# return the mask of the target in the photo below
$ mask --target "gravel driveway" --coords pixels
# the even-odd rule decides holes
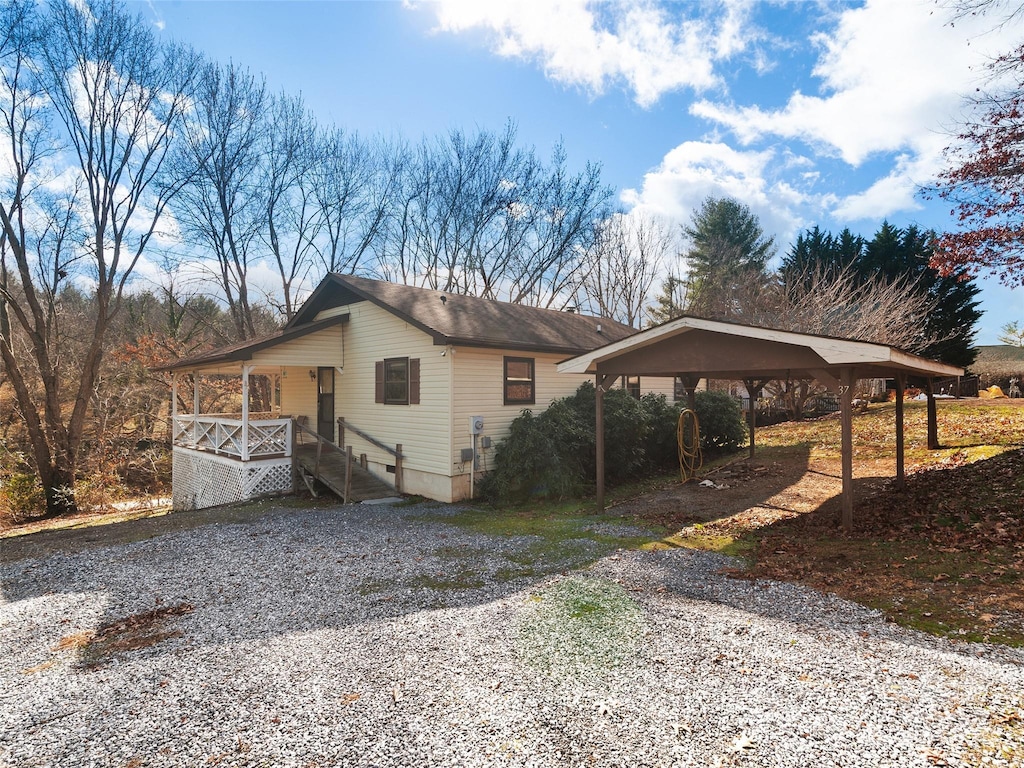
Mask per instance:
[[[1003,749],[1004,765],[1024,761],[1024,748],[1011,717],[1024,689],[1024,653],[1003,648],[950,643],[892,626],[871,610],[799,587],[727,577],[728,558],[686,550],[607,553],[591,539],[571,539],[562,555],[538,546],[535,537],[489,537],[445,523],[443,507],[282,508],[249,523],[209,525],[138,542],[0,565],[0,765],[138,768],[145,766],[727,766],[915,766],[975,764]]]

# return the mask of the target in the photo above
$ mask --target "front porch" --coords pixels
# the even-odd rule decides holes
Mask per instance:
[[[198,509],[243,501],[263,496],[286,494],[294,492],[293,447],[293,419],[285,417],[266,418],[275,414],[261,413],[255,418],[240,414],[193,414],[172,416],[172,506],[174,510]]]

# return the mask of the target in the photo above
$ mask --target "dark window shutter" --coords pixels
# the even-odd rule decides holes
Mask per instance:
[[[420,404],[420,359],[409,359],[409,404]]]
[[[375,363],[375,403],[384,403],[384,361],[379,361]]]

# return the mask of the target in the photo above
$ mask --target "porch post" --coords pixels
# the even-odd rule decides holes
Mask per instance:
[[[897,373],[895,378],[896,390],[895,412],[896,428],[896,474],[895,487],[900,490],[905,489],[905,447],[904,424],[904,405],[903,401],[905,388],[905,375],[902,371]]]
[[[171,416],[173,420],[177,415],[178,382],[177,376],[175,372],[171,372],[171,379],[172,396],[171,403]]]
[[[754,458],[755,446],[756,417],[757,411],[755,401],[755,393],[761,390],[767,382],[766,380],[745,379],[744,384],[748,393],[748,410],[749,432],[749,458]]]
[[[249,457],[249,381],[250,365],[242,364],[242,410],[241,461],[248,461]]]
[[[192,375],[193,379],[193,448],[199,448],[199,425],[198,418],[200,410],[200,393],[198,379],[198,372],[194,370]]]
[[[604,511],[605,480],[604,429],[604,389],[608,379],[608,375],[597,374],[595,378],[595,405],[596,409],[595,418],[596,458],[596,493],[597,509],[599,513]]]
[[[854,377],[854,372],[852,368],[844,368],[841,372],[841,385],[840,389],[842,438],[841,442],[842,460],[842,524],[845,531],[850,532],[853,527],[853,493],[852,460],[853,455],[852,432],[852,408]]]
[[[696,412],[696,387],[699,380],[699,376],[689,373],[679,374],[680,382],[685,392],[687,403],[687,408],[692,411]]]
[[[175,444],[178,388],[178,380],[175,372],[171,372],[171,396],[170,419],[170,442],[172,447]]]

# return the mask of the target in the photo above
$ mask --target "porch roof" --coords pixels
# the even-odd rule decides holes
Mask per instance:
[[[348,321],[349,315],[343,314],[293,327],[286,327],[267,336],[230,345],[182,359],[154,368],[155,371],[203,371],[209,373],[237,371],[240,364],[253,358],[254,353],[301,338],[308,335]]]

